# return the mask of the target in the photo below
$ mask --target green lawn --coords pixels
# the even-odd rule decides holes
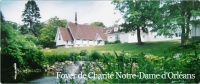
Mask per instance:
[[[86,50],[90,52],[93,50],[96,50],[100,52],[111,52],[112,54],[113,50],[114,50],[118,52],[120,52],[124,50],[125,51],[129,51],[137,53],[142,53],[140,52],[151,54],[158,55],[165,49],[170,48],[168,47],[179,46],[180,44],[180,40],[171,40],[169,41],[149,42],[145,42],[145,44],[143,45],[136,45],[136,43],[132,43],[116,44],[109,44],[102,46],[96,46],[84,47],[68,48],[52,49],[51,48],[52,52],[52,53],[56,53],[59,54],[73,52],[73,51],[76,52],[80,52],[82,50]]]

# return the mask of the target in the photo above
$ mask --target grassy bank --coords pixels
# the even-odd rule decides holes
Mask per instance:
[[[136,43],[132,43],[116,44],[109,44],[102,46],[94,46],[84,47],[68,48],[52,49],[51,48],[52,52],[50,53],[55,53],[60,54],[74,52],[80,52],[82,50],[87,50],[89,52],[93,51],[91,50],[96,50],[100,52],[108,52],[113,53],[113,49],[114,50],[118,52],[120,52],[124,50],[125,51],[129,51],[137,53],[141,53],[141,52],[149,54],[157,55],[164,49],[171,48],[169,47],[179,46],[180,44],[180,40],[174,40],[170,41],[166,41],[152,42],[145,42],[145,44],[143,45],[136,45]]]

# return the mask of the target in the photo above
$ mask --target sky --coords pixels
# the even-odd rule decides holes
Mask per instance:
[[[103,22],[105,26],[109,27],[116,23],[116,21],[119,20],[117,23],[118,24],[122,23],[123,21],[121,14],[120,15],[119,11],[115,10],[115,7],[112,3],[111,5],[111,1],[97,0],[98,1],[86,0],[87,1],[79,0],[75,0],[77,1],[71,0],[51,0],[47,1],[43,0],[35,0],[40,10],[40,13],[41,17],[40,22],[48,21],[48,19],[49,19],[56,16],[60,19],[66,19],[66,20],[71,22],[75,22],[75,12],[77,12],[77,20],[78,24],[82,24],[86,23],[91,24],[89,23],[100,21],[98,22]],[[5,20],[15,22],[21,25],[23,24],[21,16],[25,8],[25,4],[27,3],[27,0],[1,0],[1,9],[4,16]]]

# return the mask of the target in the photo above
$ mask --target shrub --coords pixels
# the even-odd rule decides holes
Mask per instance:
[[[121,43],[121,41],[119,40],[114,41],[115,44]]]
[[[92,60],[97,60],[101,58],[100,53],[95,50],[94,49],[91,53],[91,56],[90,56]]]
[[[53,65],[54,63],[58,61],[59,62],[63,62],[67,60],[70,60],[70,58],[69,54],[61,54],[55,53],[53,54],[45,54],[45,57],[46,61],[49,65]]]
[[[30,40],[32,37],[35,38],[34,36],[28,35],[21,35],[8,24],[2,24],[1,31],[2,29],[2,37],[1,41],[2,45],[2,54],[1,52],[2,58],[2,69],[12,66],[13,66],[13,63],[17,63],[17,67],[20,69],[25,68],[33,68],[33,69],[37,68],[41,68],[44,63],[44,56],[42,52],[40,51],[41,47],[35,45],[35,43],[33,43],[37,40],[35,39]]]
[[[70,54],[70,60],[73,61],[77,61],[77,56],[80,55],[76,52],[70,52],[69,56]]]
[[[200,36],[194,36],[188,40],[190,44],[199,44],[200,42]]]
[[[110,43],[106,40],[105,39],[104,44],[108,44]]]
[[[81,50],[80,52],[80,56],[86,56],[88,52],[87,50]]]
[[[122,42],[119,40],[117,40],[113,42],[104,41],[105,44],[117,44]]]

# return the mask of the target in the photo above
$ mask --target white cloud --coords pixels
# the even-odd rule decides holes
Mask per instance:
[[[74,22],[75,18],[75,11],[77,11],[78,22],[79,24],[90,23],[97,21],[103,22],[107,27],[112,26],[115,22],[117,20],[122,17],[121,16],[118,12],[115,16],[114,11],[114,5],[110,3],[112,2],[110,1],[36,1],[37,4],[40,9],[41,18],[40,22],[46,21],[52,17],[56,16],[60,18],[61,19],[65,19],[69,21]],[[2,11],[6,20],[8,20],[16,22],[20,24],[24,24],[21,21],[22,17],[21,19],[22,11],[24,10],[26,1],[14,1],[6,2],[8,1],[3,1],[2,6]]]

